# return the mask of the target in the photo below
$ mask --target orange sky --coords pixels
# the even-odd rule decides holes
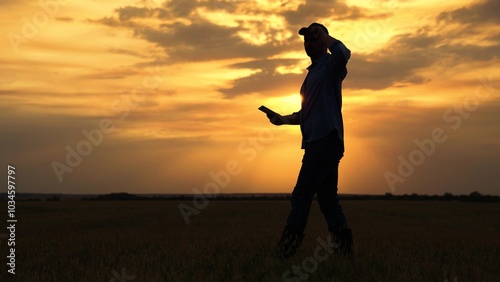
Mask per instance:
[[[500,48],[499,1],[493,1],[271,1],[153,0],[117,1],[1,1],[0,31],[3,35],[0,55],[1,161],[18,166],[18,192],[93,193],[125,192],[134,193],[196,193],[217,186],[217,193],[290,192],[295,184],[302,156],[300,131],[297,126],[272,126],[257,107],[265,105],[285,115],[300,109],[299,89],[310,61],[303,51],[298,29],[315,21],[323,23],[334,37],[343,41],[352,52],[343,94],[346,151],[340,165],[340,193],[465,194],[475,191],[487,194],[499,194],[500,134],[499,54]]]

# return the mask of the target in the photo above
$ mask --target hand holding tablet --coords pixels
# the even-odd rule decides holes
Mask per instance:
[[[288,123],[286,119],[286,118],[266,107],[262,105],[258,109],[263,112],[266,113],[267,116],[270,120],[272,124],[279,125],[286,124]]]

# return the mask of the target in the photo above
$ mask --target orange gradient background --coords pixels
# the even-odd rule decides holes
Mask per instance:
[[[390,192],[397,194],[467,194],[475,190],[485,194],[499,194],[500,134],[499,52],[500,48],[499,2],[494,0],[476,1],[265,1],[156,1],[1,1],[0,40],[1,161],[16,165],[18,192],[81,194],[119,192],[138,193],[195,193],[214,180],[209,174],[227,171],[227,162],[238,165],[237,173],[230,175],[220,193],[284,193],[293,189],[303,156],[299,126],[272,126],[258,107],[264,105],[285,115],[300,109],[299,89],[310,61],[303,51],[298,29],[315,21],[323,23],[334,37],[343,41],[352,52],[343,94],[346,151],[340,165],[339,193],[362,194],[379,194]],[[435,129],[441,130],[447,140],[430,145],[428,155],[416,143],[432,140]],[[404,178],[398,170],[402,158],[409,161],[412,155],[418,165]],[[76,151],[79,145],[86,155],[67,163],[68,148]],[[390,184],[387,179],[388,173],[402,178]],[[103,122],[112,128],[105,132],[99,125]],[[94,144],[84,133],[94,133]]]

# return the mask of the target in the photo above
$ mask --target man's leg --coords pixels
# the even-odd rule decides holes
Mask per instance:
[[[328,229],[335,238],[334,239],[339,246],[340,251],[345,254],[351,254],[352,239],[352,235],[351,231],[348,227],[347,222],[338,198],[338,169],[340,160],[343,155],[343,147],[341,142],[336,135],[329,135],[330,139],[329,144],[331,144],[327,154],[330,160],[324,164],[327,171],[325,181],[318,188],[317,193],[317,197],[320,208],[325,217],[328,225]]]
[[[304,231],[307,223],[311,205],[317,188],[325,177],[324,173],[322,173],[322,168],[314,161],[304,161],[302,165],[296,185],[291,196],[291,210],[287,219],[287,227],[288,229],[299,233]]]
[[[317,190],[317,197],[320,208],[326,219],[328,225],[328,229],[334,238],[333,239],[337,246],[337,251],[347,256],[351,256],[353,242],[351,229],[349,228],[342,208],[339,202],[337,191],[338,169],[338,163],[332,166],[331,172],[323,185]]]
[[[330,164],[328,164],[329,168],[329,172],[327,177],[324,183],[319,188],[317,192],[317,199],[321,210],[325,217],[328,227],[329,231],[333,231],[348,225],[341,206],[339,202],[337,190],[338,176],[338,165],[339,163],[335,161]]]
[[[296,250],[300,245],[302,241],[303,235],[307,222],[312,201],[317,189],[326,178],[326,172],[324,164],[325,159],[324,146],[327,143],[322,139],[306,144],[305,152],[298,178],[297,183],[292,193],[291,202],[292,207],[287,220],[287,224],[278,245],[278,255],[284,257],[290,257],[294,255]]]

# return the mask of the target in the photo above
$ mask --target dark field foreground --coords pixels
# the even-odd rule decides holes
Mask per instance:
[[[175,201],[96,201],[18,202],[16,208],[16,281],[278,281],[302,281],[306,279],[313,281],[500,281],[500,203],[490,203],[394,201],[343,201],[343,207],[354,233],[355,255],[351,260],[327,252],[318,241],[327,241],[326,224],[316,203],[313,205],[303,245],[293,259],[281,260],[274,257],[272,251],[281,233],[290,205],[288,201],[212,201],[198,214],[190,217],[191,223],[186,225]],[[7,271],[7,249],[6,238],[2,236],[0,261],[3,274]],[[3,215],[7,209],[4,201],[1,205]],[[7,225],[4,215],[2,226]],[[3,226],[1,233],[7,233]]]

